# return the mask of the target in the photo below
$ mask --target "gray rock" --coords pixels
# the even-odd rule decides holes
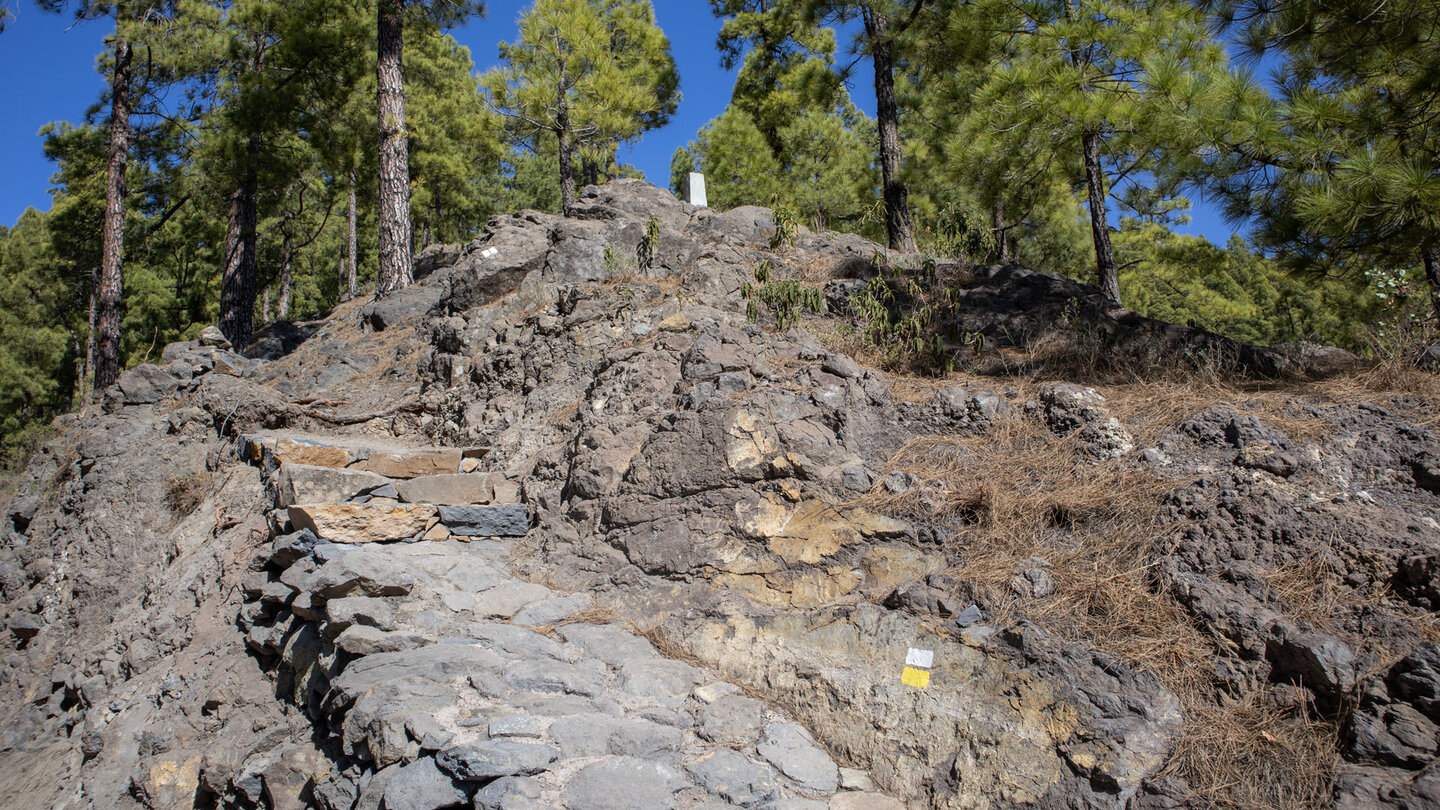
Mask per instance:
[[[475,616],[485,618],[496,617],[510,619],[527,606],[553,596],[554,592],[543,586],[531,583],[511,581],[490,588],[477,595],[471,609]]]
[[[432,758],[422,757],[414,762],[399,768],[389,781],[384,792],[384,810],[435,810],[463,806],[468,798],[447,774],[441,772]]]
[[[636,696],[653,698],[663,705],[674,707],[684,702],[695,686],[702,678],[701,673],[691,665],[676,660],[661,659],[646,661],[631,661],[621,666],[620,677],[622,688],[628,693]]]
[[[43,619],[31,613],[17,613],[10,618],[8,626],[13,635],[21,639],[29,639],[35,637],[44,626]]]
[[[325,604],[325,612],[330,631],[337,634],[356,624],[364,625],[382,630],[390,630],[394,628],[395,620],[395,610],[389,602],[378,598],[358,596],[332,599]]]
[[[543,731],[539,722],[534,716],[523,714],[490,719],[489,733],[492,738],[514,737],[537,738],[542,736]]]
[[[674,794],[686,784],[682,775],[664,764],[630,757],[615,757],[587,765],[574,776],[564,788],[563,795],[566,806],[572,810],[664,810],[674,807]]]
[[[386,485],[388,479],[374,472],[283,462],[274,475],[273,483],[276,507],[290,507],[298,504],[341,503],[349,500],[360,494]]]
[[[1397,697],[1413,705],[1431,719],[1440,724],[1440,646],[1433,642],[1423,642],[1414,651],[1392,667],[1387,676],[1391,693]]]
[[[389,554],[364,550],[339,555],[325,563],[305,581],[303,589],[328,599],[357,595],[377,597],[382,596],[399,596],[408,594],[419,580],[409,568]]]
[[[117,384],[123,402],[130,405],[153,404],[168,396],[178,388],[179,380],[159,366],[151,364],[142,364],[121,374]]]
[[[717,744],[733,746],[751,746],[758,740],[764,724],[764,705],[757,700],[743,695],[733,695],[722,698],[703,708],[699,715],[698,733],[703,738]]]
[[[447,748],[438,754],[436,760],[440,767],[457,779],[464,781],[481,781],[506,776],[531,775],[545,771],[559,757],[559,751],[546,745],[508,740],[492,740]]]
[[[318,539],[310,530],[302,530],[297,532],[279,536],[273,540],[269,559],[269,563],[279,569],[287,568],[299,560],[310,555]]]
[[[764,736],[756,751],[784,774],[807,788],[829,794],[838,788],[839,781],[838,767],[830,757],[816,745],[808,732],[797,724],[786,722],[772,722],[765,727]]]
[[[427,713],[421,712],[412,715],[405,720],[405,729],[409,736],[417,742],[423,751],[437,751],[448,747],[455,737],[455,733],[444,727],[431,715]]]
[[[227,351],[232,349],[232,344],[220,329],[216,326],[206,326],[197,336],[196,341],[200,346],[205,347],[215,348]]]
[[[1333,706],[1355,686],[1357,667],[1353,651],[1340,639],[1319,633],[1305,632],[1284,624],[1276,626],[1266,645],[1266,657],[1271,663],[1273,677],[1292,679],[1311,689],[1324,702]]]
[[[736,804],[751,807],[771,798],[777,798],[780,791],[779,777],[771,767],[765,764],[753,762],[740,752],[727,748],[722,748],[686,766],[686,770],[706,789]]]
[[[496,780],[487,785],[475,794],[472,806],[486,810],[521,810],[540,806],[535,802],[542,796],[542,785],[536,778],[508,776]]]
[[[522,504],[502,504],[496,505],[440,506],[440,520],[454,534],[462,536],[493,536],[497,537],[522,536],[528,533],[530,526],[528,508]]]
[[[955,616],[955,621],[956,625],[961,628],[967,628],[982,621],[983,615],[981,611],[977,605],[972,604]]]
[[[462,644],[434,644],[418,649],[401,652],[371,655],[351,663],[332,682],[334,694],[331,698],[340,706],[345,706],[387,682],[428,682],[434,684],[446,684],[481,672],[498,670],[504,661],[497,653],[479,646]]]
[[[410,632],[390,632],[363,625],[355,625],[344,630],[335,640],[336,646],[348,653],[359,656],[367,656],[418,649],[434,641],[418,633]]]
[[[504,670],[504,680],[519,691],[543,692],[592,696],[600,694],[606,686],[600,678],[573,665],[549,660],[520,660],[507,665]]]
[[[552,625],[590,606],[591,599],[583,593],[547,599],[530,604],[514,614],[511,620],[515,624],[534,627],[539,626]]]
[[[651,659],[659,657],[650,642],[638,636],[619,624],[600,625],[581,623],[562,626],[558,631],[565,640],[577,645],[588,655],[618,668],[628,662],[638,659]]]
[[[680,729],[643,720],[602,714],[589,714],[557,719],[550,727],[549,734],[560,746],[567,757],[588,757],[610,755],[625,755],[653,759],[680,750],[683,737]]]

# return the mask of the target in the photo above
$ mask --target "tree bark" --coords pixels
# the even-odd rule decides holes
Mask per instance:
[[[121,309],[123,293],[123,269],[125,202],[126,193],[125,178],[128,162],[128,152],[132,53],[130,43],[116,32],[115,61],[112,77],[111,116],[109,132],[105,211],[102,232],[102,254],[92,334],[96,340],[94,363],[94,391],[103,391],[115,382],[119,374]]]
[[[256,295],[255,283],[258,204],[258,163],[260,143],[259,136],[252,133],[247,144],[243,181],[231,196],[227,220],[224,269],[222,274],[219,327],[238,352],[242,349],[252,335]]]
[[[347,247],[348,269],[348,279],[342,277],[345,301],[351,299],[357,295],[358,255],[356,182],[356,171],[352,168],[349,173],[348,218],[348,238]]]
[[[576,185],[572,161],[568,111],[563,106],[557,118],[557,140],[561,186],[561,206],[563,216],[571,216],[576,202]]]
[[[1086,130],[1081,137],[1088,196],[1089,213],[1099,282],[1107,298],[1117,305],[1122,304],[1117,270],[1109,233],[1104,171],[1101,162],[1101,135],[1093,130]]]
[[[1437,325],[1440,325],[1440,241],[1426,245],[1422,250],[1422,259],[1426,277],[1430,287],[1430,298],[1434,317]]]
[[[433,199],[434,239],[436,244],[444,244],[445,235],[443,225],[443,218],[442,197],[439,187],[434,190]]]
[[[293,264],[293,256],[292,239],[289,233],[285,233],[282,249],[282,260],[277,307],[277,320],[285,321],[289,319],[293,280],[292,268]]]
[[[95,390],[93,378],[96,352],[96,334],[98,303],[98,268],[91,273],[87,327],[88,328],[85,348],[84,365],[81,376],[81,392],[86,393]]]
[[[872,11],[864,14],[865,29],[871,45],[879,138],[879,147],[888,245],[894,250],[911,253],[916,251],[913,223],[908,205],[908,191],[901,177],[903,150],[899,128],[899,113],[896,99],[893,73],[894,61],[888,21],[885,17]]]
[[[412,258],[412,227],[409,208],[410,194],[402,51],[403,47],[403,0],[380,0],[378,10],[377,106],[379,123],[379,245],[377,297],[409,286],[413,281]]]

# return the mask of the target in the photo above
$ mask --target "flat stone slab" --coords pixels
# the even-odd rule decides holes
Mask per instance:
[[[566,786],[564,792],[565,805],[572,810],[631,810],[635,808],[671,808],[673,794],[685,785],[685,781],[680,774],[665,764],[631,757],[617,757],[599,761],[586,766],[577,773]]]
[[[839,786],[839,768],[830,757],[817,746],[807,731],[797,724],[786,722],[772,722],[765,727],[764,738],[758,747],[758,753],[788,777],[810,789],[826,793],[834,792]]]
[[[290,506],[288,512],[292,525],[297,529],[308,529],[321,539],[334,543],[350,544],[404,540],[420,535],[434,525],[437,515],[435,506],[406,504],[366,503],[362,504],[310,504]]]
[[[509,483],[501,475],[481,473],[465,473],[424,476],[398,481],[395,485],[400,500],[407,503],[421,503],[439,506],[456,506],[497,503],[497,478],[502,485]]]
[[[241,435],[239,442],[240,455],[246,461],[260,465],[268,472],[285,463],[292,463],[333,468],[345,468],[373,472],[387,477],[408,479],[421,476],[458,473],[464,458],[482,458],[489,450],[481,447],[452,448],[414,447],[395,441],[372,437],[316,435],[295,431],[264,431]]]
[[[522,504],[471,506],[439,506],[440,521],[455,535],[466,536],[519,537],[528,533],[530,526],[528,508]]]
[[[559,752],[554,748],[544,745],[501,739],[461,745],[444,750],[436,758],[439,766],[455,778],[464,781],[484,781],[500,777],[530,775],[544,771],[558,758]]]
[[[464,452],[456,447],[430,450],[413,450],[394,452],[372,452],[355,465],[359,469],[398,479],[412,479],[422,477],[458,473]]]
[[[370,472],[289,462],[282,464],[275,475],[274,484],[276,492],[275,501],[277,507],[287,507],[297,504],[336,503],[346,501],[365,491],[379,488],[389,483],[386,477]]]

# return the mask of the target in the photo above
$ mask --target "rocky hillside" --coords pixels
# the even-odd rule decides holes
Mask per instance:
[[[421,255],[418,285],[380,302],[351,302],[323,321],[275,328],[240,353],[212,332],[124,375],[99,405],[63,419],[5,511],[0,581],[6,648],[0,660],[0,805],[17,807],[518,808],[971,808],[1432,807],[1440,805],[1440,445],[1435,378],[1362,369],[1333,351],[1260,349],[1107,308],[1095,289],[1017,267],[974,268],[886,255],[873,243],[833,233],[778,234],[765,209],[697,210],[637,181],[589,189],[575,219],[526,212],[495,219],[478,241]],[[911,318],[941,289],[944,301],[927,310],[941,343],[908,346],[870,328]]]

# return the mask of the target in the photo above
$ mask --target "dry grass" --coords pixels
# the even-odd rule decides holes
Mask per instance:
[[[1152,567],[1168,553],[1177,527],[1158,519],[1164,485],[1146,472],[1121,465],[1093,465],[1076,454],[1073,439],[1057,438],[1032,419],[1003,421],[986,437],[967,439],[928,437],[910,442],[895,455],[888,468],[907,471],[927,482],[900,495],[878,488],[861,500],[872,508],[950,527],[956,563],[950,572],[971,586],[999,625],[1025,618],[1064,638],[1091,645],[1134,666],[1154,672],[1181,703],[1188,720],[1168,770],[1189,782],[1198,803],[1226,810],[1319,807],[1326,802],[1335,759],[1334,726],[1262,703],[1264,690],[1258,688],[1242,703],[1219,707],[1211,678],[1217,651],[1172,598],[1156,590]],[[1269,583],[1304,616],[1319,617],[1339,596],[1319,551],[1314,558],[1274,573]],[[1011,580],[1037,556],[1047,561],[1055,591],[1042,598],[1021,597],[1012,590]]]
[[[1264,704],[1256,691],[1246,699],[1224,706],[1201,703],[1186,706],[1187,731],[1178,742],[1166,772],[1185,777],[1191,786],[1191,801],[1221,810],[1270,810],[1277,807],[1292,810],[1314,810],[1331,807],[1330,787],[1336,762],[1337,735],[1332,724]]]
[[[204,501],[208,493],[211,477],[206,472],[192,472],[172,479],[167,489],[165,503],[172,513],[182,517],[193,513]]]

